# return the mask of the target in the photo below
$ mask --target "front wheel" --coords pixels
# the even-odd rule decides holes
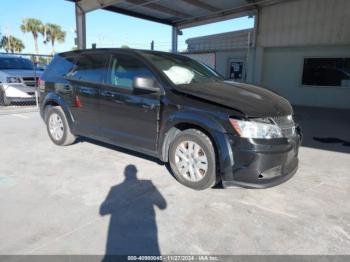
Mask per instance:
[[[47,129],[50,139],[57,145],[65,146],[68,145],[73,144],[76,139],[76,138],[71,132],[65,115],[61,107],[57,106],[53,107],[51,107],[47,109],[46,114],[46,121]]]
[[[177,180],[182,184],[196,190],[201,190],[209,188],[215,185],[216,181],[216,170],[215,151],[212,143],[208,136],[196,129],[189,129],[179,133],[170,145],[169,160],[171,168]]]

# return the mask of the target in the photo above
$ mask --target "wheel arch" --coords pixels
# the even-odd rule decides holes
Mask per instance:
[[[232,174],[233,158],[232,150],[227,139],[225,130],[217,121],[206,116],[195,114],[186,114],[186,118],[184,115],[178,116],[172,116],[167,122],[164,126],[161,132],[160,141],[160,150],[159,154],[162,161],[167,162],[169,161],[169,150],[171,143],[177,134],[182,131],[188,129],[195,129],[199,130],[208,136],[212,142],[214,149],[216,157],[217,163],[218,163],[217,167],[220,174],[224,173],[226,176]]]
[[[207,135],[212,142],[213,144],[216,155],[217,155],[217,150],[216,145],[214,139],[208,130],[201,125],[200,125],[196,123],[191,123],[184,121],[185,122],[180,122],[175,124],[168,129],[164,135],[163,141],[162,144],[162,150],[161,154],[162,158],[163,161],[168,162],[168,153],[170,145],[173,140],[179,132],[189,129],[196,129],[202,132]]]
[[[69,123],[70,128],[72,128],[74,121],[73,115],[72,115],[70,110],[69,107],[66,102],[62,97],[55,93],[49,93],[45,98],[42,103],[41,108],[41,115],[45,122],[46,118],[46,114],[47,110],[50,106],[60,106],[62,109],[67,119],[68,125]]]

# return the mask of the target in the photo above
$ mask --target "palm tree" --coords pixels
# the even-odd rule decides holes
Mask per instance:
[[[38,36],[41,31],[42,33],[43,27],[43,25],[41,21],[37,19],[33,18],[28,18],[23,20],[21,25],[20,28],[23,33],[32,33],[34,41],[36,54],[39,54],[38,41]]]
[[[9,37],[5,36],[4,35],[1,39],[0,44],[0,48],[4,49],[6,53],[7,52],[8,53],[11,49],[11,41]]]
[[[15,45],[15,52],[17,53],[21,53],[22,51],[25,47],[22,41],[23,40],[17,39],[16,38]]]
[[[43,41],[43,42],[46,46],[47,42],[47,34],[48,28],[46,24],[43,24],[41,27],[39,32],[42,36],[44,40]]]
[[[54,24],[46,24],[45,27],[45,32],[46,38],[44,42],[44,43],[49,42],[51,42],[52,48],[52,54],[56,53],[55,52],[55,45],[56,41],[60,43],[62,43],[65,41],[66,33],[67,32],[62,31],[61,26]]]
[[[10,52],[12,53],[17,52],[21,52],[25,47],[22,41],[19,39],[13,36],[3,36],[0,42],[0,48],[3,48],[6,52]]]
[[[20,39],[15,38],[14,51],[18,53],[22,52],[22,51],[25,47],[23,43]]]

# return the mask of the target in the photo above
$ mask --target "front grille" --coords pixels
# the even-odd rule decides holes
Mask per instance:
[[[23,81],[24,82],[26,86],[35,87],[38,79],[38,77],[22,77]]]
[[[292,116],[290,115],[291,116],[273,117],[272,120],[273,122],[280,127],[281,130],[284,137],[291,137],[295,135],[295,124]]]

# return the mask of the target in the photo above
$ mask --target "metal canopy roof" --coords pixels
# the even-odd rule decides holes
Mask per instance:
[[[102,9],[144,19],[177,27],[180,29],[198,25],[210,23],[247,15],[254,15],[257,8],[262,5],[266,5],[289,0],[67,0],[73,2],[74,2],[85,12]]]

